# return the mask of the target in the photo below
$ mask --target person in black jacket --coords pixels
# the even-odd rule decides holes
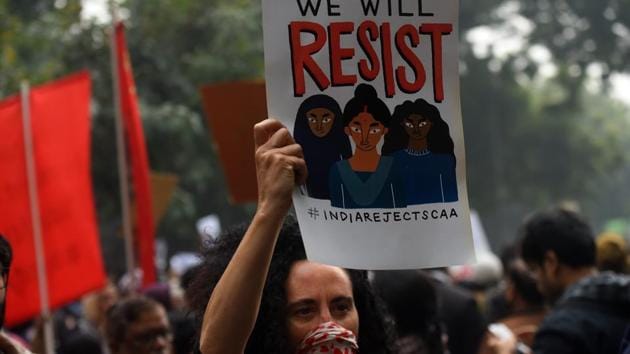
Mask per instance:
[[[545,318],[534,338],[533,351],[536,354],[625,354],[628,350],[624,335],[630,331],[630,277],[607,272],[597,273],[595,266],[595,250],[594,235],[590,227],[577,213],[556,208],[536,213],[526,220],[520,230],[522,241],[521,251],[522,256],[537,279],[538,288],[553,305],[553,309]],[[494,343],[498,353],[509,353],[513,350],[507,341]]]

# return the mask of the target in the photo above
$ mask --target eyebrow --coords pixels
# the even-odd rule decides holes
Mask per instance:
[[[307,298],[303,299],[300,299],[296,301],[289,303],[287,306],[288,309],[292,309],[301,306],[308,306],[312,305],[316,303],[315,300]]]
[[[305,299],[299,299],[295,301],[288,304],[287,307],[288,309],[292,309],[299,306],[309,306],[317,303],[314,299],[307,298],[303,298]],[[339,296],[332,299],[330,303],[336,304],[346,302],[350,303],[354,303],[353,297],[349,296]]]
[[[334,304],[340,303],[347,302],[351,304],[355,302],[354,301],[352,297],[348,296],[340,296],[335,298],[330,302]]]
[[[380,123],[376,122],[377,123],[371,123],[369,127],[371,128],[372,127],[378,127]]]

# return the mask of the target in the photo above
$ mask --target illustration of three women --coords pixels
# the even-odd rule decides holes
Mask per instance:
[[[321,94],[309,97],[299,107],[294,128],[294,139],[302,146],[309,172],[306,188],[309,197],[330,200],[332,206],[349,209],[362,208],[399,208],[411,205],[458,201],[453,145],[448,126],[442,119],[437,108],[422,99],[407,101],[396,107],[392,116],[386,104],[378,98],[375,88],[366,84],[357,85],[354,96],[347,103],[342,113],[339,104],[329,96]]]

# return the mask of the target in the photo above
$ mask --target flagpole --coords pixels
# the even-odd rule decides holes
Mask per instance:
[[[118,74],[121,63],[118,62],[116,47],[116,27],[118,20],[115,2],[110,0],[110,8],[112,20],[110,39],[110,56],[112,72],[113,97],[114,103],[115,115],[117,153],[118,169],[123,227],[123,232],[125,243],[125,255],[127,272],[133,281],[132,284],[132,291],[136,290],[137,283],[135,277],[135,264],[133,234],[132,227],[128,173],[128,167],[122,118],[122,110],[120,96],[120,82]]]
[[[30,103],[30,88],[28,82],[22,80],[21,87],[22,119],[26,161],[27,176],[31,216],[32,222],[35,250],[38,284],[42,319],[43,323],[45,350],[47,354],[54,354],[54,335],[50,310],[46,268],[42,232],[40,211],[38,197],[37,180],[34,156],[34,151],[31,122]]]

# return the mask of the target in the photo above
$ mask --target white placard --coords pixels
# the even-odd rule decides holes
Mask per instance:
[[[296,141],[302,145],[309,170],[307,185],[294,192],[294,202],[309,259],[348,268],[377,269],[420,268],[472,263],[475,259],[466,186],[465,154],[460,105],[458,61],[458,1],[450,0],[263,0],[263,12],[266,82],[269,115],[279,119],[292,131]]]

